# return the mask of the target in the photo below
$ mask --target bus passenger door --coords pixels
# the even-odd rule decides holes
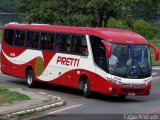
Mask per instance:
[[[92,36],[90,38],[92,50],[94,63],[95,63],[95,72],[96,74],[94,80],[95,81],[94,84],[95,84],[94,89],[96,92],[105,92],[105,82],[107,67],[107,59],[106,55],[105,48],[104,44],[101,42],[101,38],[96,37]]]

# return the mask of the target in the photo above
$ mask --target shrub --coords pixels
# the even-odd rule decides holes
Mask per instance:
[[[134,22],[133,25],[133,31],[143,36],[148,39],[154,39],[152,38],[156,37],[157,29],[153,27],[150,23],[148,23],[143,20],[138,20]]]
[[[153,23],[153,26],[157,28],[160,28],[160,21],[157,21]]]
[[[115,28],[126,29],[128,28],[127,25],[124,24],[121,20],[117,20],[113,18],[111,18],[108,20],[107,27]]]
[[[153,39],[160,39],[160,28],[158,29],[159,28],[154,28],[154,35]]]

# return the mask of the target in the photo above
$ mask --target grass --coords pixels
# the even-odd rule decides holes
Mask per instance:
[[[3,86],[0,85],[0,105],[7,103],[11,103],[17,101],[29,100],[30,98],[28,96],[21,94],[17,92],[11,91],[7,88]]]
[[[156,39],[154,40],[148,40],[148,42],[154,45],[159,48],[160,51],[160,39]],[[152,65],[157,65],[155,66],[159,65],[160,67],[160,59],[159,61],[155,61],[154,58],[154,51],[151,49],[152,63]]]

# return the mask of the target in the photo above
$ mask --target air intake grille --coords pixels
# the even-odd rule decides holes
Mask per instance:
[[[143,89],[128,89],[125,88],[121,89],[121,92],[128,93],[139,93],[143,92]]]

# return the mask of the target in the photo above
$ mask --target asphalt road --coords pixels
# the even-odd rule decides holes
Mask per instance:
[[[0,84],[2,84],[19,88],[25,89],[29,91],[33,91],[39,93],[46,93],[49,95],[53,95],[61,97],[62,99],[66,101],[66,105],[46,111],[43,112],[25,116],[18,119],[22,119],[43,120],[53,120],[51,119],[58,120],[74,120],[76,119],[81,120],[85,119],[98,120],[110,119],[117,120],[126,119],[133,116],[129,116],[135,114],[142,115],[141,118],[146,117],[155,117],[155,120],[160,119],[160,78],[159,73],[160,70],[156,70],[155,69],[153,78],[151,94],[148,96],[129,96],[124,100],[118,100],[116,96],[111,96],[96,94],[94,94],[92,98],[88,99],[84,98],[82,95],[82,93],[77,90],[72,89],[64,87],[50,85],[46,84],[42,84],[37,88],[32,89],[27,87],[24,79],[22,79],[11,77],[6,75],[0,74]],[[144,116],[144,114],[151,115],[155,114],[159,114],[159,115],[155,116]]]

